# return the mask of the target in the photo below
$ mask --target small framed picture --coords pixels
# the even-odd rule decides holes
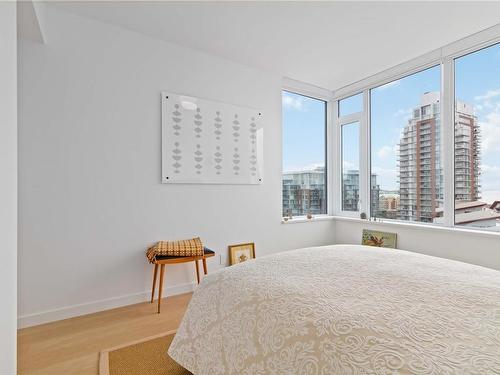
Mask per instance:
[[[362,235],[362,245],[366,245],[371,246],[389,248],[396,248],[397,242],[397,234],[395,233],[382,232],[378,231],[364,229]]]
[[[246,243],[244,244],[231,245],[228,247],[229,251],[230,265],[241,263],[250,259],[255,259],[255,247],[254,243]]]

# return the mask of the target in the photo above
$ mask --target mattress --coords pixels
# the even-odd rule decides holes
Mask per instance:
[[[500,271],[405,251],[352,245],[335,245],[288,251],[235,265],[208,275],[196,290],[169,350],[170,357],[196,375],[241,374],[500,374]]]

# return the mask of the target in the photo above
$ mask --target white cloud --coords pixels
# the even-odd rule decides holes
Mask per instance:
[[[412,108],[409,108],[405,109],[400,109],[396,111],[393,115],[393,117],[397,118],[398,117],[402,117],[405,119],[410,118],[412,112]]]
[[[483,172],[496,173],[500,173],[500,167],[496,166],[492,166],[484,164],[482,166],[481,164],[481,169]]]
[[[385,145],[387,146],[384,146],[377,151],[377,154],[380,159],[384,159],[394,153],[394,145],[393,147],[389,146]]]
[[[480,121],[479,123],[481,131],[481,151],[486,154],[492,152],[500,152],[500,109],[497,107],[495,111],[491,112],[485,116],[485,121]]]
[[[291,109],[299,111],[305,111],[305,108],[303,99],[299,97],[296,98],[285,94],[285,95],[282,96],[282,103],[285,108]]]
[[[488,90],[485,94],[476,96],[475,95],[474,99],[476,102],[475,106],[474,106],[477,111],[490,110],[494,109],[494,108],[499,106],[499,102],[495,103],[495,100],[500,99],[500,89],[495,89],[493,90]]]
[[[488,100],[489,100],[495,97],[500,96],[500,89],[495,89],[497,90],[489,90],[483,95],[475,96],[474,99],[475,101],[482,102]]]
[[[400,188],[397,183],[398,173],[397,169],[392,169],[384,168],[376,166],[372,166],[372,173],[377,174],[377,182],[383,190],[396,190]]]
[[[396,169],[392,169],[379,167],[377,166],[373,166],[371,171],[379,176],[386,177],[388,177],[396,179],[398,174],[398,170]]]
[[[394,80],[396,81],[392,81],[384,85],[378,87],[377,90],[385,90],[394,87],[399,86],[401,82],[401,80]]]
[[[309,170],[313,170],[319,167],[324,167],[324,163],[316,162],[318,163],[314,163],[298,166],[300,165],[290,166],[284,167],[283,172],[284,173],[294,172],[301,171]]]
[[[487,201],[500,200],[500,195],[496,194],[496,197],[493,198],[491,192],[494,191],[498,191],[500,188],[500,167],[498,166],[482,164],[480,168],[481,172],[480,181],[482,186],[481,193],[482,199]]]

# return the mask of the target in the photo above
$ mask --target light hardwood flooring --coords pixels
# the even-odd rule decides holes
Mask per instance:
[[[156,314],[156,303],[142,303],[105,311],[83,316],[23,329],[18,331],[18,374],[70,375],[74,374],[83,375],[98,375],[98,358],[101,350],[171,330],[177,329],[191,297],[190,293],[181,295],[169,297],[162,300],[162,314]]]

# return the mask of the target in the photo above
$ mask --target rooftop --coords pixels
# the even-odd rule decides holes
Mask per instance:
[[[459,201],[455,202],[455,210],[461,210],[469,208],[474,208],[488,206],[488,203],[487,203],[480,201]],[[442,212],[444,207],[440,207],[436,209],[436,212]]]
[[[495,220],[500,219],[500,213],[496,212],[492,210],[478,210],[480,211],[475,211],[464,213],[459,213],[455,215],[455,224],[466,224],[480,221]],[[445,221],[443,217],[437,217],[434,219],[434,223],[441,224]]]

